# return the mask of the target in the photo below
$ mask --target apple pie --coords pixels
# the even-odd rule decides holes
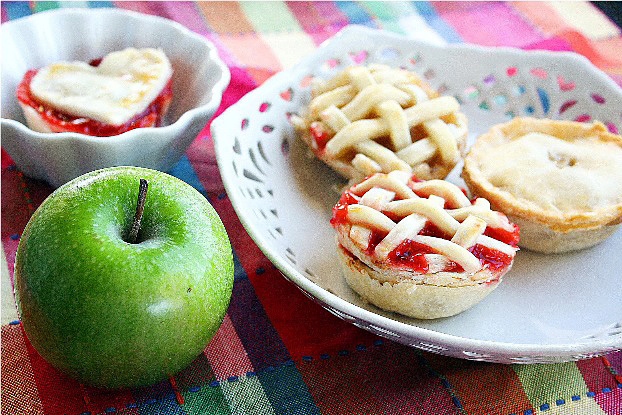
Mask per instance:
[[[502,277],[512,266],[519,238],[519,229],[501,213],[491,210],[489,202],[481,197],[472,202],[458,186],[443,180],[419,181],[402,171],[378,173],[345,191],[334,208],[331,223],[337,232],[338,251],[345,278],[350,287],[367,301],[383,309],[422,319],[445,317],[457,314],[479,302],[498,285]]]
[[[558,253],[585,248],[597,244],[611,234],[622,220],[622,136],[611,134],[601,122],[587,123],[544,119],[516,118],[509,122],[495,126],[477,139],[466,157],[462,175],[468,187],[474,195],[487,198],[495,209],[502,211],[521,228],[521,247],[544,253]]]
[[[113,52],[101,59],[95,59],[89,63],[81,62],[59,62],[37,69],[27,71],[17,89],[17,99],[22,108],[28,125],[32,130],[45,133],[55,132],[74,132],[95,136],[108,136],[117,135],[134,128],[159,126],[172,98],[171,84],[172,66],[164,53],[160,49],[146,48],[142,49],[128,48],[124,50]]]
[[[440,96],[413,72],[377,64],[349,67],[328,80],[314,79],[311,88],[311,100],[300,116],[292,116],[291,120],[300,135],[317,157],[345,177],[357,182],[370,175],[381,172],[386,173],[396,170],[413,174],[422,179],[434,179],[445,178],[460,158],[467,131],[466,117],[459,111],[460,107],[455,98],[450,96]]]

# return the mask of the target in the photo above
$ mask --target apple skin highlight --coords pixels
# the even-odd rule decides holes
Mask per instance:
[[[132,387],[151,384],[174,374],[188,365],[200,354],[220,325],[228,306],[233,286],[233,260],[231,248],[225,229],[214,209],[202,195],[188,184],[164,173],[136,167],[116,167],[95,171],[79,177],[59,188],[44,201],[30,219],[20,239],[15,262],[15,294],[22,325],[35,350],[54,367],[83,383],[102,388]],[[135,214],[139,178],[148,179],[149,187],[137,242],[132,244],[125,241]]]

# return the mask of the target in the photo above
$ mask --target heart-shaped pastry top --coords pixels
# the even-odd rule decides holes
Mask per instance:
[[[110,53],[103,58],[98,66],[93,66],[83,62],[60,62],[41,68],[33,78],[30,85],[31,94],[35,99],[52,108],[70,115],[88,118],[112,125],[122,125],[138,114],[144,111],[159,94],[166,85],[172,74],[172,66],[162,50],[150,48],[139,49],[129,48],[124,50]]]

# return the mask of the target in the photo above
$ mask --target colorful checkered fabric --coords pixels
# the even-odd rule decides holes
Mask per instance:
[[[225,224],[235,252],[235,282],[231,304],[221,328],[204,352],[189,366],[171,379],[150,387],[118,391],[102,391],[82,385],[51,368],[32,348],[17,320],[2,326],[2,414],[8,414],[327,414],[583,414],[622,414],[622,352],[582,361],[553,365],[498,365],[460,360],[422,352],[372,335],[338,319],[301,294],[295,286],[285,280],[251,240],[235,214],[221,182],[207,125],[171,173],[194,186],[210,200]],[[587,2],[473,2],[317,2],[86,2],[2,2],[2,22],[56,7],[116,7],[171,18],[212,41],[231,70],[232,81],[223,98],[219,113],[280,69],[288,67],[347,24],[356,23],[440,42],[468,42],[480,44],[514,46],[526,49],[572,50],[582,54],[622,85],[622,39],[619,28]],[[17,243],[29,216],[52,190],[44,183],[25,178],[2,149],[2,242],[5,263],[10,281]],[[3,308],[3,323],[14,310],[11,302]],[[3,289],[3,305],[9,291]]]

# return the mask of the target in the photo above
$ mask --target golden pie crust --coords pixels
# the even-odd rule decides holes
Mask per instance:
[[[587,123],[544,119],[516,118],[509,122],[492,127],[488,132],[477,138],[465,159],[462,175],[472,195],[488,199],[495,210],[503,212],[521,228],[520,246],[539,252],[556,253],[585,248],[596,244],[611,234],[622,220],[622,136],[610,133],[601,122]]]
[[[356,66],[347,68],[329,80],[313,79],[309,105],[298,115],[292,115],[291,120],[299,135],[307,144],[317,157],[343,176],[357,182],[375,173],[399,170],[415,174],[422,180],[445,178],[461,158],[467,131],[466,117],[459,110],[459,103],[452,96],[440,96],[413,72],[377,64],[366,66]]]
[[[343,246],[339,245],[337,249],[343,274],[349,286],[365,301],[385,310],[395,312],[418,319],[434,319],[452,316],[462,312],[478,303],[499,285],[501,277],[494,276],[487,270],[482,270],[473,275],[475,280],[462,280],[448,276],[446,278],[455,280],[453,284],[440,284],[433,281],[418,281],[406,279],[391,281],[383,281],[383,275],[349,253]]]
[[[346,191],[335,208],[332,223],[336,231],[337,248],[343,273],[349,286],[365,300],[383,309],[422,319],[447,317],[463,311],[480,301],[498,285],[502,277],[511,267],[517,249],[514,241],[503,238],[507,244],[496,237],[506,231],[518,238],[517,228],[502,214],[491,210],[488,202],[482,199],[471,202],[458,186],[442,180],[414,181],[402,172],[395,171],[389,174],[377,173]],[[490,250],[493,265],[475,256],[477,246]],[[398,250],[402,250],[404,262],[397,260]],[[404,247],[414,243],[413,251]],[[485,233],[489,228],[499,233]],[[419,260],[426,262],[421,268]],[[429,247],[419,252],[421,246]],[[437,231],[428,228],[433,225]]]

